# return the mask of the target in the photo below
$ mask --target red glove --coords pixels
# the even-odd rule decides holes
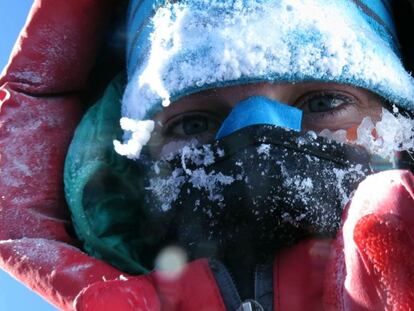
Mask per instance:
[[[79,95],[87,88],[86,81],[92,67],[111,5],[109,0],[36,0],[34,4],[27,23],[14,50],[12,57],[0,80],[0,172],[0,266],[61,309],[72,309],[73,300],[83,288],[96,281],[117,278],[120,273],[108,265],[85,255],[70,245],[77,243],[67,234],[68,215],[63,192],[63,164],[69,142],[83,111]]]
[[[387,171],[369,177],[360,185],[348,208],[343,227],[335,243],[335,254],[329,267],[328,280],[326,284],[326,310],[414,310],[414,176],[408,171]]]

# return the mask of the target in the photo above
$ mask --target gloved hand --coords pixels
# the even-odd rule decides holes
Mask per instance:
[[[386,171],[369,177],[359,186],[344,216],[344,224],[334,245],[334,254],[329,265],[325,290],[325,310],[414,310],[414,177],[409,171]]]
[[[0,266],[61,309],[70,310],[77,294],[85,287],[97,281],[117,278],[121,273],[107,264],[87,256],[74,247],[78,243],[67,233],[68,215],[63,193],[63,166],[67,148],[75,128],[84,110],[80,98],[81,94],[88,86],[86,82],[95,58],[112,4],[110,0],[36,0],[33,5],[28,21],[20,36],[9,63],[0,79],[0,158],[0,192]]]

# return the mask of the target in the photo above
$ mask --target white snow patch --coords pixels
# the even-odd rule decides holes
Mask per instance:
[[[324,130],[318,135],[340,143],[349,143],[365,147],[369,152],[387,160],[392,161],[396,152],[401,151],[414,151],[414,122],[412,119],[405,117],[400,114],[394,115],[383,107],[382,114],[382,118],[378,122],[374,123],[370,117],[365,117],[361,123],[357,130],[357,139],[353,141],[349,141],[346,137],[346,131],[342,130],[333,132],[328,130]]]
[[[129,137],[124,144],[117,140],[114,140],[113,142],[115,150],[118,154],[125,156],[131,159],[138,159],[143,146],[145,146],[150,139],[151,133],[154,129],[154,121],[150,120],[145,120],[141,121],[123,117],[120,121],[121,128],[129,134]]]
[[[191,170],[187,169],[186,165],[186,161],[190,160],[193,164],[198,165],[208,166],[214,163],[215,159],[214,153],[211,149],[211,145],[203,145],[199,147],[192,145],[185,145],[181,150],[181,160],[183,169],[186,173],[191,174]]]
[[[155,196],[162,202],[161,209],[163,212],[170,210],[171,204],[177,200],[183,185],[187,183],[196,189],[203,190],[207,193],[207,198],[212,201],[223,202],[223,197],[220,193],[223,187],[232,184],[236,179],[231,176],[227,176],[220,172],[210,171],[212,172],[206,172],[205,168],[214,163],[216,155],[224,155],[224,151],[219,149],[215,153],[212,149],[210,145],[194,146],[185,146],[180,150],[181,160],[181,168],[175,169],[169,177],[155,177],[150,179],[150,185],[146,189],[152,191]],[[157,162],[152,166],[158,176],[160,170]],[[188,168],[189,164],[196,165],[195,169]],[[172,154],[165,158],[171,160],[174,155]]]
[[[222,172],[217,173],[213,171],[207,174],[203,168],[199,168],[192,171],[190,175],[190,179],[189,180],[194,188],[207,190],[208,194],[208,199],[212,201],[223,201],[223,196],[219,193],[222,186],[228,185],[232,184],[235,180],[232,176],[227,176],[221,173]]]
[[[332,131],[328,129],[323,129],[319,134],[319,136],[324,137],[336,142],[341,143],[346,143],[348,142],[347,137],[347,131],[342,129],[341,130],[333,131]]]
[[[183,170],[179,168],[174,170],[169,178],[160,178],[162,177],[154,178],[150,179],[150,186],[145,189],[151,191],[152,191],[157,198],[162,202],[161,209],[163,212],[167,211],[171,208],[171,204],[177,199],[179,194],[181,190],[181,187],[185,181],[185,177],[183,174]]]
[[[225,155],[225,151],[222,149],[218,148],[217,151],[218,158],[219,157],[224,157]]]
[[[260,144],[262,145],[258,146],[257,151],[258,155],[266,155],[264,156],[269,157],[270,153],[269,154],[270,150],[270,146],[271,148],[270,144]]]
[[[291,189],[296,192],[296,193],[295,197],[300,199],[304,204],[307,204],[309,200],[308,199],[313,190],[313,184],[312,179],[308,177],[298,176],[299,175],[291,176],[289,175],[286,169],[282,164],[281,166],[281,171],[284,177],[283,184],[286,188]]]
[[[333,171],[336,176],[337,182],[337,186],[336,188],[338,189],[341,196],[341,203],[343,207],[348,202],[350,198],[345,189],[343,184],[345,179],[349,179],[354,178],[354,180],[357,180],[361,178],[361,176],[365,176],[365,172],[363,171],[362,166],[358,164],[357,166],[351,167],[347,169],[335,169],[334,167]]]

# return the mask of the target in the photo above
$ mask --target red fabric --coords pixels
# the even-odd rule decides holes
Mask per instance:
[[[206,311],[210,310],[219,311],[225,311],[226,309],[212,272],[209,267],[207,260],[198,260],[188,264],[183,270],[181,275],[177,277],[172,277],[165,273],[157,272],[151,276],[155,284],[163,306],[163,310],[180,311],[187,311],[198,310]]]
[[[330,256],[331,240],[308,240],[300,243],[285,251],[278,255],[274,263],[274,273],[273,277],[274,283],[274,311],[299,311],[306,310],[310,311],[323,310],[322,301],[324,281],[326,277],[326,266]]]
[[[147,276],[143,276],[139,277],[134,277],[129,279],[117,280],[96,283],[85,289],[78,297],[75,303],[77,311],[112,311],[116,310],[123,311],[157,311],[161,310],[160,302],[157,294],[151,282]]]
[[[414,182],[414,177],[411,173],[404,171],[388,171],[368,177],[359,187],[345,215],[343,227],[335,243],[335,252],[329,267],[329,277],[326,281],[325,296],[326,310],[414,310]]]
[[[122,274],[107,264],[86,255],[73,246],[77,243],[67,232],[68,216],[64,201],[62,181],[64,157],[75,127],[84,111],[79,97],[87,86],[86,82],[99,44],[106,18],[112,4],[110,0],[36,0],[29,19],[0,82],[0,266],[61,309],[73,311],[75,296],[77,310],[225,310],[212,274],[204,260],[197,261],[188,265],[179,279],[167,279],[159,273],[140,277],[128,277],[127,281],[118,278]],[[280,254],[275,262],[275,310],[407,310],[414,308],[414,241],[414,177],[408,172],[395,171],[382,173],[368,178],[359,188],[344,217],[343,228],[333,244],[333,251],[326,271],[326,251],[330,246],[322,242],[304,242]]]
[[[6,82],[11,83],[10,88],[27,94],[50,95],[57,94],[62,96],[66,93],[81,91],[87,87],[86,82],[102,37],[102,28],[106,21],[108,11],[116,0],[77,0],[76,2],[60,0],[36,0],[33,4],[27,23],[18,40],[5,74],[0,81],[0,85]]]
[[[34,2],[27,24],[21,34],[9,63],[0,80],[0,266],[61,309],[70,310],[76,296],[85,286],[103,279],[115,279],[120,273],[108,265],[85,255],[70,245],[77,242],[67,233],[68,215],[63,193],[63,165],[66,151],[74,130],[83,112],[80,96],[87,86],[86,82],[96,53],[111,4],[108,0],[39,0]]]
[[[91,286],[81,293],[76,302],[77,311],[107,311],[118,310],[127,311],[131,310],[154,311],[158,310],[179,311],[224,311],[226,310],[214,278],[206,260],[198,260],[187,264],[180,274],[169,274],[161,272],[154,272],[146,276],[133,277],[122,280],[103,282],[98,283]]]
[[[73,301],[82,289],[90,284],[107,279],[114,279],[121,275],[119,271],[96,259],[90,257],[68,244],[47,239],[31,238],[22,238],[24,239],[4,241],[0,242],[0,265],[14,275],[22,282],[60,308],[67,310],[72,310]]]

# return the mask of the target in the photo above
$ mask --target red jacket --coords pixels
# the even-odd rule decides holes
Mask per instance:
[[[87,81],[108,16],[114,5],[111,0],[36,0],[28,21],[20,37],[9,63],[0,79],[0,171],[0,266],[58,307],[67,310],[224,310],[223,298],[206,260],[199,260],[188,265],[179,279],[167,279],[159,272],[137,277],[129,276],[101,261],[90,257],[79,250],[77,241],[68,232],[69,219],[64,199],[62,180],[64,157],[73,132],[84,110],[81,100],[82,93],[88,88]],[[304,242],[278,255],[273,266],[274,310],[414,310],[414,178],[409,172],[390,171],[371,177],[360,186],[344,218],[344,225],[333,245],[332,257],[320,254],[318,241]]]

